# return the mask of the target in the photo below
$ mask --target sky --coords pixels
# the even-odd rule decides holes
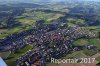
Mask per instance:
[[[0,66],[7,66],[1,57],[0,58]]]
[[[48,0],[51,1],[67,1],[65,0]],[[100,0],[86,0],[88,1],[98,1]],[[38,0],[26,0],[29,1],[40,1]],[[10,1],[19,1],[17,0],[7,0]],[[47,0],[39,0],[42,1],[49,1]],[[26,1],[24,0],[23,0],[21,1]],[[20,1],[22,0],[18,0]],[[83,0],[85,1],[87,1],[85,0]],[[1,0],[1,1],[2,1],[3,0]],[[81,1],[82,0],[80,0],[80,1]]]
[[[67,1],[65,0],[0,0],[1,1],[23,1],[21,2],[26,1]],[[100,0],[83,0],[86,1],[100,1]],[[74,1],[76,0],[71,0]],[[80,1],[82,0],[77,0]]]

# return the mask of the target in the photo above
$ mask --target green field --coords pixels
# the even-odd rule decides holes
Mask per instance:
[[[88,49],[84,49],[83,52],[84,54],[88,56],[92,56],[96,54],[97,52],[97,51],[93,49],[89,50]]]
[[[38,12],[34,11],[32,12],[26,12],[19,16],[15,16],[17,23],[18,21],[21,25],[21,26],[8,29],[0,30],[0,39],[4,38],[12,34],[16,33],[20,33],[21,31],[28,30],[34,27],[34,25],[38,19],[39,20],[44,19],[45,20],[45,24],[50,24],[52,20],[55,20],[64,15],[60,14],[52,13],[41,12],[41,11]]]
[[[99,62],[100,62],[100,56],[95,59]]]
[[[12,63],[13,65],[16,60],[17,59],[22,55],[26,53],[28,51],[32,49],[32,46],[28,45],[26,45],[26,46],[17,52],[16,53],[12,53],[8,56],[6,60],[5,60],[8,66],[12,66]]]
[[[89,39],[89,44],[92,45],[96,46],[99,51],[100,49],[100,39]]]
[[[97,37],[99,36],[98,32],[100,31],[100,26],[87,26],[83,28],[86,28],[95,33]]]
[[[33,12],[29,12],[23,13],[23,15],[22,16],[18,16],[16,17],[17,21],[23,23],[21,24],[31,25],[37,21],[37,20],[41,20],[42,19],[47,21],[45,22],[51,22],[53,20],[57,19],[62,16],[64,15],[61,14],[49,13],[38,11],[39,12],[34,11]]]
[[[73,18],[67,18],[69,28],[70,27],[72,27],[77,25],[80,26],[85,26],[85,20]]]
[[[0,39],[4,38],[12,34],[20,33],[21,32],[27,30],[32,29],[32,26],[25,26],[23,27],[18,27],[10,29],[6,29],[6,30],[1,32],[0,35]]]
[[[79,39],[73,43],[75,46],[81,46],[89,44],[90,43],[86,40],[88,39]]]
[[[86,55],[82,52],[84,51],[77,51],[73,52],[69,54],[68,54],[64,57],[62,58],[67,59],[68,59],[71,58],[69,59],[75,58],[79,58],[86,57]]]
[[[88,45],[92,45],[96,46],[96,49],[100,50],[100,39],[99,38],[95,38],[93,39],[80,39],[76,41],[73,43],[75,46],[79,46]]]
[[[93,39],[80,39],[74,42],[73,45],[76,46],[80,46],[89,45],[93,45],[97,47],[94,49],[89,50],[87,49],[83,49],[83,53],[88,56],[92,56],[97,53],[97,49],[98,50],[100,51],[100,39],[95,39],[97,38]]]
[[[0,52],[0,56],[4,59],[5,59],[9,56],[10,52]]]

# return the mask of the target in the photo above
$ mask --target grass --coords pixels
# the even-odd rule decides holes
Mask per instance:
[[[86,55],[82,52],[84,51],[76,51],[74,52],[73,52],[69,54],[68,54],[64,57],[62,58],[66,59],[71,58],[69,59],[73,58],[77,58],[86,57]]]
[[[46,20],[45,23],[46,24],[50,24],[52,20],[58,19],[60,17],[64,15],[60,14],[50,13],[40,12],[42,11],[37,12],[33,11],[35,12],[27,12],[20,16],[17,16],[15,17],[17,21],[21,23],[23,25],[21,26],[9,29],[7,29],[4,31],[0,31],[0,39],[4,38],[12,34],[22,32],[20,31],[28,30],[33,27],[31,26],[38,20],[42,19]]]
[[[76,47],[77,46],[89,45],[93,45],[97,47],[95,48],[98,50],[100,50],[100,39],[80,39],[76,41],[73,43]],[[93,49],[89,50],[88,49],[84,49],[83,52],[84,54],[88,56],[92,56],[97,53],[97,51]]]
[[[25,46],[25,47],[20,50],[16,53],[11,53],[6,60],[5,60],[8,65],[9,66],[13,65],[16,60],[17,59],[22,55],[26,53],[27,51],[32,49],[32,46],[28,45]]]
[[[85,28],[97,30],[100,30],[100,26],[89,26],[85,27]]]
[[[87,39],[80,39],[76,41],[73,43],[75,46],[81,46],[86,45],[90,42],[87,41]]]
[[[89,39],[89,44],[92,45],[96,46],[99,51],[100,49],[100,39]]]
[[[67,6],[61,4],[57,5],[58,4],[51,6],[50,6],[47,8],[52,10],[59,11],[69,13],[69,9],[67,9]],[[66,9],[65,10],[65,8],[66,8]]]
[[[4,38],[10,35],[16,33],[14,34],[19,33],[23,31],[28,30],[32,28],[31,26],[25,26],[23,27],[18,27],[10,29],[6,29],[6,30],[0,33],[0,38]]]
[[[47,21],[50,21],[55,20],[64,15],[61,14],[56,14],[54,15],[50,18],[47,19]]]
[[[98,52],[96,51],[92,49],[92,50],[85,49],[84,48],[83,53],[88,56],[92,56],[96,54]]]
[[[10,52],[0,52],[0,56],[5,59],[9,56]]]
[[[67,18],[67,20],[70,24],[75,25],[84,25],[85,24],[85,20],[72,18]]]
[[[17,20],[20,22],[24,24],[31,24],[37,21],[37,20],[43,19],[46,20],[47,22],[51,22],[52,20],[58,19],[60,17],[63,16],[62,14],[55,14],[55,13],[46,13],[46,12],[41,12],[41,11],[38,11],[38,12],[34,11],[33,12],[27,12],[22,15],[22,16],[19,16],[19,18],[17,17],[18,18]],[[27,16],[27,17],[24,17],[24,16]],[[23,16],[24,18],[22,18]],[[22,18],[22,19],[21,18]]]
[[[68,25],[68,27],[72,27],[77,26],[75,24],[71,23],[67,23]]]
[[[20,31],[22,29],[20,28],[14,28],[12,29],[8,29],[0,34],[0,38],[3,38],[9,35]]]
[[[31,25],[37,21],[34,19],[28,19],[24,18],[22,19],[18,19],[19,22],[24,25]]]
[[[17,19],[21,19],[26,17],[24,16],[19,16],[15,17]]]
[[[100,62],[100,56],[96,58],[96,61]]]
[[[73,43],[75,46],[79,46],[88,45],[92,45],[96,46],[96,49],[99,50],[100,50],[100,39],[98,38],[95,38],[91,39],[80,39],[76,41]]]
[[[84,27],[95,33],[97,37],[99,36],[98,32],[100,31],[100,26],[86,26],[88,27]]]

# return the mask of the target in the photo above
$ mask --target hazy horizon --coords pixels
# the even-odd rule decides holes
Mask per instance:
[[[65,1],[69,1],[67,0],[0,0],[0,2],[14,2],[12,1],[21,2],[60,2],[63,1],[61,2]],[[74,1],[93,1],[100,2],[100,1],[96,0],[71,0]]]

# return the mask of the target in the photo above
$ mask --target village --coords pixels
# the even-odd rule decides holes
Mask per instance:
[[[38,27],[36,25],[36,29],[32,29],[28,31],[23,31],[25,32],[20,33],[17,35],[12,35],[3,40],[2,39],[1,45],[3,46],[0,46],[2,49],[2,51],[10,51],[11,53],[15,53],[22,48],[27,44],[29,44],[33,46],[33,49],[28,51],[27,53],[23,55],[19,58],[16,61],[15,66],[44,66],[47,61],[51,61],[50,60],[52,57],[58,59],[56,58],[61,58],[62,56],[67,54],[71,52],[72,51],[77,51],[81,49],[77,47],[75,47],[71,44],[76,40],[80,38],[95,38],[95,34],[94,33],[89,31],[89,30],[76,26],[75,27],[71,27],[64,29],[58,28],[62,26],[63,25],[58,26],[54,25],[44,27],[46,26],[44,26],[40,28],[39,27],[39,22]],[[84,48],[91,49],[96,47],[92,45],[88,45],[83,47],[86,47]],[[40,22],[42,21],[38,21]]]

